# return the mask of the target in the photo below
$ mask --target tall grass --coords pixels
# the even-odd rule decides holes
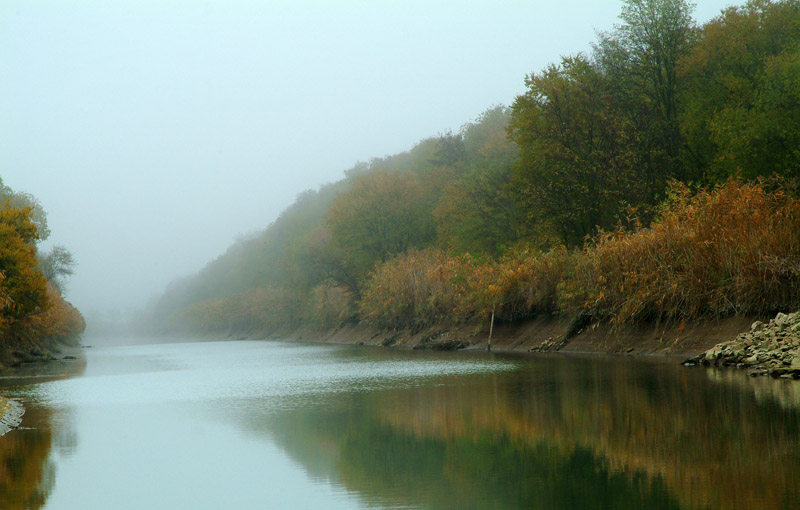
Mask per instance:
[[[463,321],[493,313],[501,320],[514,320],[526,318],[541,312],[556,311],[557,286],[567,268],[570,258],[566,250],[559,248],[546,253],[529,250],[514,252],[498,260],[483,260],[468,255],[450,256],[437,249],[411,250],[382,264],[372,273],[360,304],[362,318],[382,327],[422,327],[442,321]]]
[[[497,260],[481,260],[468,256],[449,256],[440,250],[412,250],[383,263],[371,274],[361,304],[361,317],[383,327],[419,327],[445,320],[467,320],[494,312],[499,319],[509,321],[531,317],[541,312],[574,314],[587,310],[592,317],[606,319],[616,325],[647,321],[675,321],[740,314],[768,313],[800,308],[800,200],[793,181],[777,180],[749,182],[733,179],[717,187],[692,190],[683,184],[672,184],[668,199],[661,207],[658,220],[646,227],[634,222],[634,227],[600,233],[581,250],[570,253],[562,247],[546,252],[529,249],[516,250]]]
[[[648,227],[602,233],[589,243],[577,259],[573,282],[565,286],[581,290],[571,296],[574,306],[576,296],[582,297],[582,306],[619,324],[648,320],[677,320],[772,312],[796,308],[800,305],[800,202],[793,184],[788,181],[760,181],[747,183],[734,179],[713,189],[701,189],[695,192],[680,184],[672,185],[669,201],[663,205],[659,220]]]
[[[599,234],[573,253],[560,246],[549,251],[521,248],[494,259],[449,254],[435,248],[412,249],[378,265],[367,278],[360,302],[356,304],[345,290],[326,282],[308,292],[279,288],[256,289],[230,298],[190,305],[182,314],[199,331],[253,331],[307,323],[321,330],[334,328],[355,317],[383,328],[419,328],[443,322],[473,321],[493,314],[501,321],[523,320],[541,313],[556,313],[610,321],[614,325],[651,321],[675,321],[740,314],[761,314],[800,308],[800,199],[793,180],[746,182],[734,179],[716,187],[693,190],[681,184],[673,184],[655,222],[645,227],[633,220],[633,226]]]
[[[329,282],[325,282],[311,289],[306,309],[304,320],[313,327],[319,331],[334,329],[349,321],[355,317],[357,312],[350,292],[341,286]]]

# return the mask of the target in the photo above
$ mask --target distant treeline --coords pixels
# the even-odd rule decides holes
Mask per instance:
[[[693,21],[691,4],[678,0],[624,0],[619,25],[600,35],[588,52],[566,57],[525,79],[526,90],[510,107],[494,106],[459,131],[424,140],[407,152],[355,165],[341,181],[305,193],[260,235],[237,243],[197,275],[174,283],[139,317],[140,326],[153,332],[263,332],[304,324],[327,330],[347,322],[367,321],[384,328],[419,327],[445,321],[475,321],[493,312],[502,321],[522,320],[543,313],[567,313],[618,324],[637,321],[690,319],[781,310],[800,307],[800,200],[796,180],[800,174],[800,1],[754,1],[727,10],[700,27]]]
[[[74,262],[71,254],[64,247],[56,246],[46,252],[38,251],[37,244],[50,236],[46,215],[38,201],[31,195],[14,191],[0,181],[0,365],[18,358],[29,359],[44,357],[43,351],[59,344],[76,345],[85,325],[82,315],[62,298],[61,292],[64,284],[64,278],[72,274]]]

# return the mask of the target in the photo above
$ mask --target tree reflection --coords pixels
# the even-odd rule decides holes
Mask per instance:
[[[411,504],[429,508],[676,508],[763,509],[791,508],[800,498],[800,412],[757,397],[750,388],[709,383],[705,372],[663,364],[556,357],[539,359],[514,372],[470,377],[446,377],[408,389],[339,395],[335,404],[287,412],[249,425],[266,427],[279,443],[316,478],[332,480],[371,503],[386,505]]]
[[[7,510],[23,509],[27,510],[43,508],[54,488],[56,466],[53,460],[53,446],[57,447],[63,457],[76,449],[78,442],[77,434],[70,421],[54,420],[53,409],[32,402],[26,405],[21,428],[10,432],[0,438],[0,509]],[[30,364],[19,368],[7,368],[3,374],[3,391],[14,392],[35,380],[36,384],[80,375],[85,371],[86,363],[84,358],[73,362],[63,363]]]
[[[0,438],[0,508],[8,510],[42,508],[53,489],[55,480],[55,467],[50,457],[53,435],[50,412],[38,407],[33,407],[27,411],[24,417],[25,429],[12,431]],[[36,428],[29,428],[28,423],[36,423]]]

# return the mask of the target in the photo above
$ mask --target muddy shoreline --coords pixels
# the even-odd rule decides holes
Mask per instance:
[[[59,349],[48,350],[46,356],[26,358],[26,362],[17,361],[12,365],[0,369],[0,382],[7,381],[30,380],[44,381],[62,379],[82,372],[86,365],[86,359],[82,347],[63,347]],[[0,437],[19,427],[25,412],[24,406],[20,402],[0,396]]]
[[[729,341],[744,331],[748,331],[752,323],[762,317],[735,317],[694,323],[637,325],[624,328],[613,328],[607,324],[590,324],[569,338],[565,338],[573,325],[572,319],[543,316],[517,324],[495,324],[492,332],[491,347],[492,352],[551,352],[674,356],[684,358],[696,356],[722,342]],[[329,343],[373,345],[409,349],[452,350],[486,350],[489,343],[489,322],[468,324],[442,324],[418,330],[383,330],[364,324],[347,324],[333,330],[321,331],[305,326],[272,331],[267,333],[231,334],[229,338],[246,339],[264,339]]]

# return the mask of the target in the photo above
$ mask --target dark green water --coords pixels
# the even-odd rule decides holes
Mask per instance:
[[[672,361],[606,357],[545,356],[517,357],[471,353],[404,352],[372,347],[289,344],[274,342],[209,342],[88,349],[86,368],[66,378],[0,379],[0,394],[22,400],[27,409],[22,428],[0,438],[0,508],[97,509],[432,508],[619,509],[789,509],[800,508],[800,383],[748,378],[742,373],[682,368]]]

